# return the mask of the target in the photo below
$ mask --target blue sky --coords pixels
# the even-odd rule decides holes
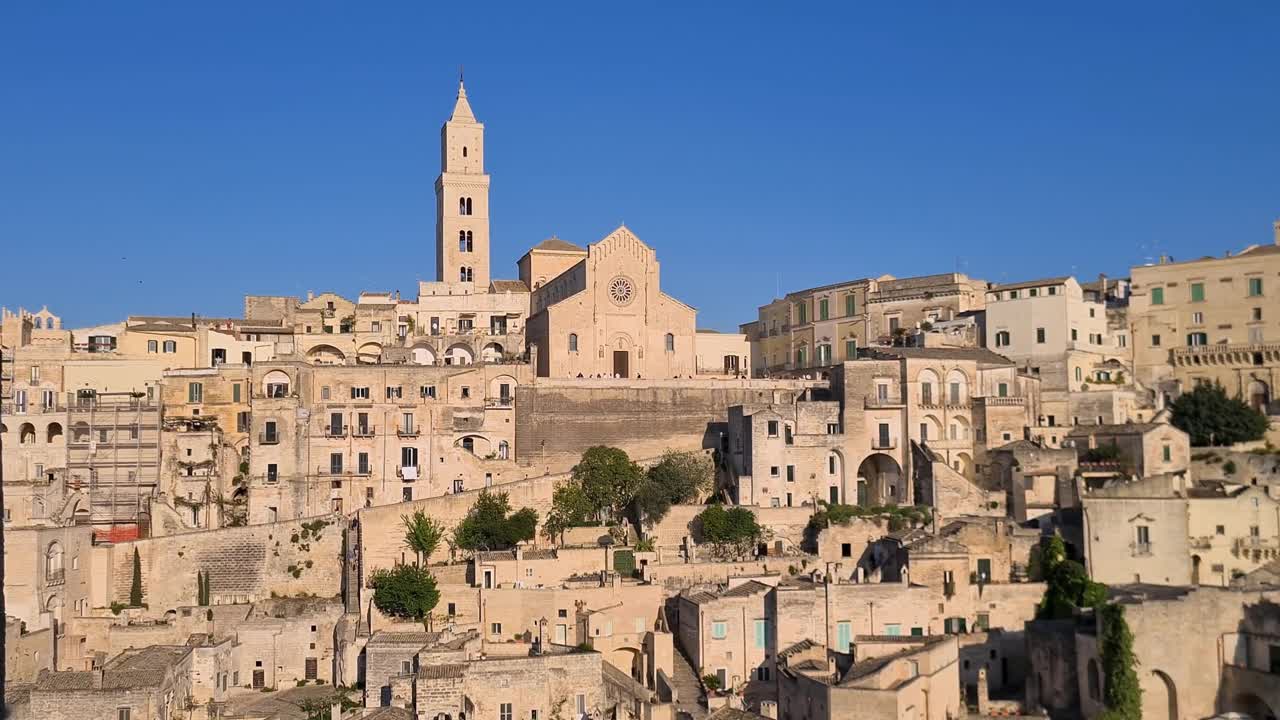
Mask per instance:
[[[665,290],[700,309],[699,325],[731,330],[776,293],[856,277],[962,271],[997,283],[1057,274],[1117,274],[1162,252],[1183,259],[1271,241],[1270,222],[1280,216],[1280,3],[702,3],[473,3],[229,2],[210,3],[8,3],[0,18],[0,304],[52,308],[74,326],[118,320],[128,314],[237,315],[244,295],[397,289],[411,297],[418,279],[434,279],[434,195],[440,125],[450,110],[460,62],[476,114],[487,125],[495,276],[515,277],[515,261],[530,245],[553,233],[581,244],[597,241],[622,221],[659,252]]]

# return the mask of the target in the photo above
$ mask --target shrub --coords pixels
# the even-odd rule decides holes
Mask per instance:
[[[506,492],[492,493],[482,490],[475,503],[453,533],[455,545],[465,550],[494,549],[508,549],[520,542],[533,539],[537,523],[537,513],[528,507],[512,513]]]
[[[712,545],[717,556],[724,558],[745,556],[764,536],[764,531],[758,523],[753,512],[744,507],[733,507],[727,510],[719,504],[710,506],[696,517],[701,525],[701,537]]]
[[[403,619],[411,619],[424,622],[424,627],[429,621],[430,613],[439,602],[440,596],[434,576],[424,568],[417,565],[398,565],[389,570],[375,570],[372,575],[371,584],[374,590],[373,601],[378,610],[387,615]]]
[[[1175,400],[1171,408],[1171,423],[1189,434],[1193,446],[1226,445],[1260,439],[1265,435],[1269,424],[1265,415],[1251,407],[1241,399],[1228,397],[1224,388],[1219,384],[1201,384]]]

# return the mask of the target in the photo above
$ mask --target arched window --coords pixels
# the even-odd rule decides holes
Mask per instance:
[[[468,149],[465,145],[462,148],[462,157],[466,158],[467,156],[468,158]]]
[[[1007,331],[998,331],[995,336],[995,345],[998,347],[1004,347],[1010,345],[1010,333]]]
[[[473,281],[473,269],[469,267],[466,270],[466,281],[469,282]]]
[[[42,320],[39,316],[34,319],[34,329],[42,329]]]
[[[176,341],[170,340],[166,340],[163,345],[163,349],[164,353],[176,353]]]
[[[46,553],[46,580],[52,582],[61,581],[63,573],[63,551],[61,545],[56,541],[52,541],[48,547]]]
[[[461,282],[465,282],[467,278],[466,267],[459,267],[459,279]]]
[[[158,341],[154,340],[147,340],[147,352],[153,354],[158,352]]]
[[[568,346],[568,350],[571,352],[578,352],[578,337],[576,333],[572,333],[569,335]]]
[[[509,443],[504,440],[499,442],[497,454],[499,460],[507,460],[509,457]]]
[[[473,251],[473,232],[469,230],[459,230],[459,251],[461,252],[468,253]]]
[[[667,333],[665,336],[665,350],[668,352],[674,352],[675,348],[675,339],[673,334]]]
[[[466,451],[474,453],[474,439],[471,437],[466,437],[462,439],[462,446]]]
[[[472,199],[468,197],[463,197],[459,199],[459,214],[466,216],[472,215]]]

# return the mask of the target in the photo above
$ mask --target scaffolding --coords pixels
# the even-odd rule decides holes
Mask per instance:
[[[161,412],[158,401],[141,393],[129,392],[104,393],[91,390],[81,390],[68,394],[67,467],[69,489],[83,491],[89,502],[76,512],[76,521],[114,529],[123,526],[140,528],[149,498],[156,492],[159,478]]]

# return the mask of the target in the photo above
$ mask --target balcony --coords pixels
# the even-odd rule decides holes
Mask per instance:
[[[275,445],[280,443],[280,435],[277,433],[268,433],[264,432],[259,434],[259,445]]]
[[[1242,367],[1280,364],[1280,343],[1221,343],[1207,345],[1178,347],[1170,350],[1170,360],[1176,366],[1216,365]]]
[[[326,466],[318,466],[314,475],[327,478],[342,477],[354,477],[367,476],[371,474],[367,468],[362,469]]]
[[[897,448],[897,442],[895,438],[890,438],[886,439],[882,438],[873,438],[871,441],[871,448],[874,450],[892,450]]]
[[[344,425],[340,426],[332,425],[323,426],[324,436],[328,438],[341,438],[346,437],[348,426]]]
[[[362,426],[358,425],[351,429],[351,433],[352,437],[373,437],[376,432],[376,426]]]
[[[1235,537],[1232,542],[1232,554],[1238,557],[1245,556],[1258,561],[1280,557],[1280,538],[1253,536]]]
[[[485,408],[511,408],[514,404],[514,399],[511,397],[500,397],[496,398],[486,398],[485,403]]]
[[[987,396],[978,399],[986,406],[991,407],[1003,406],[1014,407],[1023,407],[1026,403],[1026,398],[1018,396]]]
[[[904,403],[901,394],[891,393],[884,395],[877,394],[871,395],[866,395],[864,403],[864,407],[868,409],[885,408],[896,408],[903,407]]]
[[[46,573],[45,583],[47,586],[60,585],[65,584],[65,569],[61,568],[48,570]]]
[[[397,436],[403,438],[409,438],[418,437],[420,434],[420,426],[415,425],[413,426],[406,426],[402,425],[397,427]]]
[[[1189,539],[1189,547],[1198,550],[1207,550],[1212,548],[1212,536],[1202,536],[1198,537],[1194,537]]]
[[[421,467],[417,465],[410,465],[408,466],[400,466],[397,470],[397,476],[403,480],[408,481],[414,481],[422,478]]]
[[[1148,542],[1135,542],[1130,544],[1131,554],[1135,557],[1144,557],[1152,555],[1152,543]]]

